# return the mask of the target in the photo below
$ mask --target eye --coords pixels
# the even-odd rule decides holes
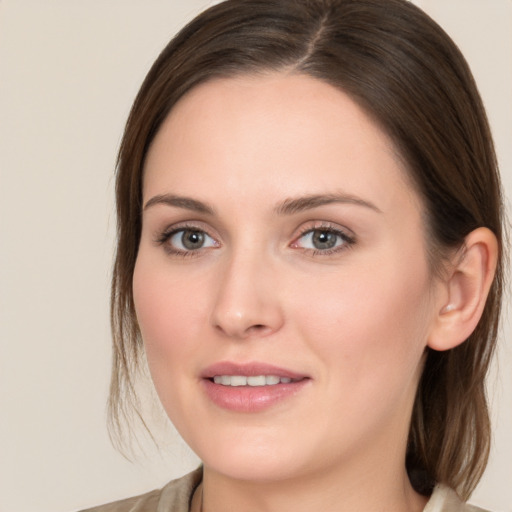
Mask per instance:
[[[165,247],[166,251],[172,254],[183,255],[204,249],[219,246],[218,242],[210,236],[203,230],[192,227],[190,228],[185,227],[181,228],[177,228],[164,233],[158,238],[157,242]]]
[[[169,242],[177,249],[187,251],[200,249],[206,247],[211,247],[215,245],[215,241],[205,233],[203,231],[188,229],[184,229],[176,232],[169,238]]]
[[[350,246],[355,242],[353,238],[342,231],[331,227],[318,227],[320,228],[309,229],[302,234],[292,245],[292,247],[315,251],[316,254],[321,253],[328,254],[345,248]]]

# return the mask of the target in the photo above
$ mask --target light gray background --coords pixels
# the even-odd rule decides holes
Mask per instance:
[[[114,226],[112,180],[115,155],[129,107],[143,78],[156,55],[179,27],[211,2],[201,0],[0,0],[0,445],[0,512],[65,512],[139,493],[154,488],[194,467],[198,463],[173,433],[169,433],[161,456],[153,451],[133,465],[111,448],[105,426],[105,410],[110,364],[108,300]],[[495,138],[508,197],[512,198],[512,0],[420,0],[416,1],[449,32],[469,59],[486,103]],[[511,315],[509,310],[491,384],[495,438],[490,466],[472,500],[500,512],[512,512],[512,376]]]

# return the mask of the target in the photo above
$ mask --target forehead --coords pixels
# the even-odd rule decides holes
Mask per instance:
[[[349,96],[325,82],[303,75],[276,73],[272,74],[213,80],[194,88],[176,104],[162,125],[150,148],[145,166],[144,197],[163,192],[162,188],[189,194],[209,193],[211,185],[222,186],[224,192],[236,191],[238,197],[260,192],[269,198],[280,192],[295,195],[310,193],[324,193],[334,186],[349,193],[379,196],[384,208],[398,189],[408,195],[414,195],[405,170],[390,138]],[[387,195],[382,193],[387,186]]]

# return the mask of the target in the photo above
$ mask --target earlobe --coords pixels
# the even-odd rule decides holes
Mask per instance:
[[[448,276],[443,282],[444,292],[441,296],[442,304],[438,305],[439,310],[436,315],[434,325],[429,337],[428,346],[435,350],[442,351],[451,349],[464,342],[472,333],[480,320],[495,273],[499,249],[496,237],[493,232],[486,228],[477,228],[466,237],[464,247],[454,256]]]

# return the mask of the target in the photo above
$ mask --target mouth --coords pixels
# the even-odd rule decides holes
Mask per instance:
[[[265,386],[275,386],[281,384],[288,384],[292,382],[297,382],[302,379],[293,379],[289,377],[282,377],[275,375],[260,375],[256,376],[234,375],[215,375],[212,380],[215,384],[219,384],[223,386],[239,387],[242,386],[258,387]]]
[[[201,375],[204,390],[209,400],[219,407],[236,412],[253,413],[262,411],[290,399],[304,389],[311,380],[309,376],[285,369],[263,363],[238,364],[229,362],[221,362],[208,367]]]

